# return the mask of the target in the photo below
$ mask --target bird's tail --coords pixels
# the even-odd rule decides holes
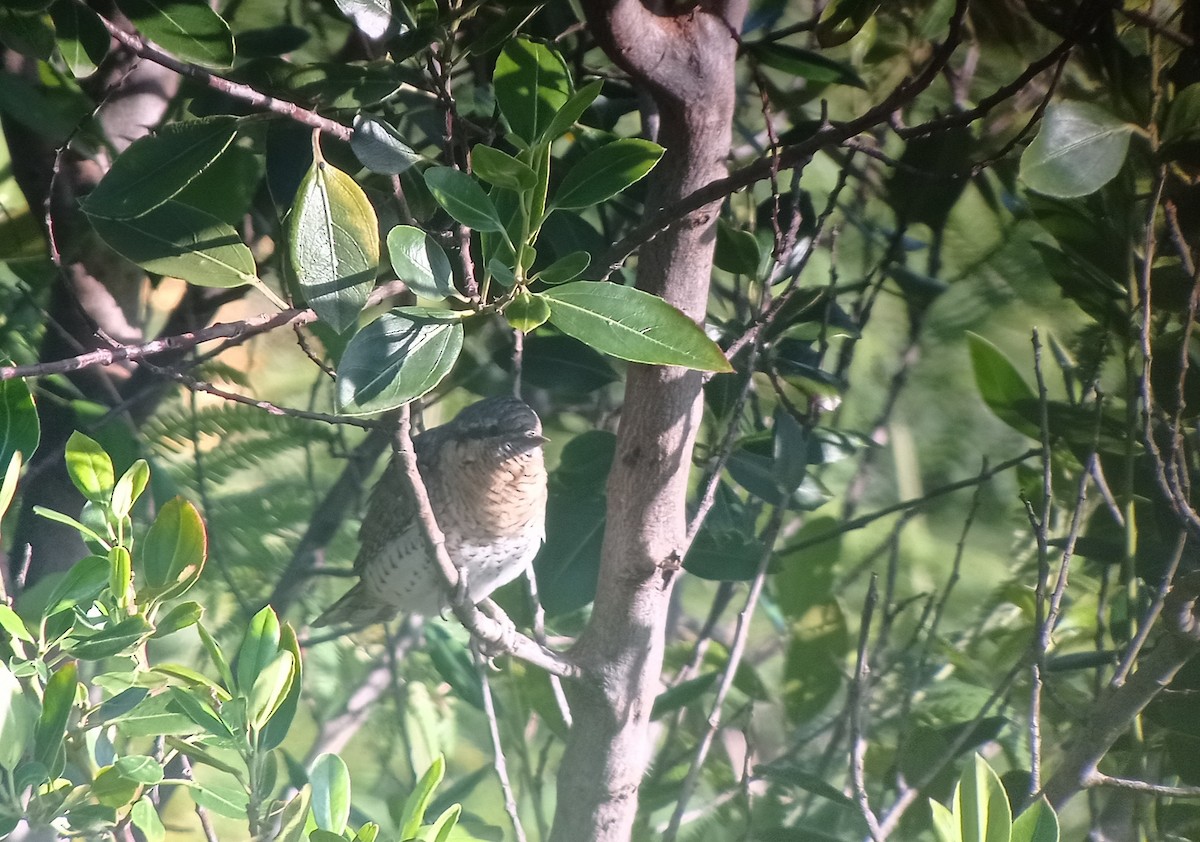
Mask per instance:
[[[375,623],[386,622],[396,616],[397,609],[375,598],[361,582],[352,587],[349,591],[311,623],[311,627],[321,627],[345,623],[353,623],[361,628]]]

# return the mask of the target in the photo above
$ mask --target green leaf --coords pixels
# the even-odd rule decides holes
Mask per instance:
[[[573,280],[585,271],[590,263],[590,255],[584,251],[574,251],[555,261],[536,274],[535,279],[547,284],[559,284]]]
[[[74,705],[78,685],[76,663],[67,662],[51,676],[44,689],[42,701],[42,709],[36,725],[34,759],[49,768],[53,768],[56,756],[61,751],[71,710]]]
[[[58,49],[74,77],[81,78],[91,75],[107,55],[110,41],[110,37],[98,15],[90,9],[68,0],[56,0],[49,9],[54,24]]]
[[[0,603],[0,626],[11,638],[29,643],[34,643],[34,639],[28,630],[24,622],[16,612],[6,604]]]
[[[866,89],[866,85],[862,78],[849,67],[841,63],[830,59],[819,53],[774,41],[749,44],[745,45],[745,52],[762,64],[775,69],[813,82],[839,84]]]
[[[140,795],[141,788],[139,784],[126,778],[119,773],[114,766],[107,766],[100,769],[91,783],[90,788],[91,793],[100,804],[108,808],[119,809],[129,804]]]
[[[10,458],[2,480],[0,480],[0,520],[4,516],[13,501],[23,466],[21,453],[15,451]]]
[[[423,824],[425,813],[432,801],[433,795],[444,778],[445,770],[445,758],[439,753],[432,761],[413,790],[406,799],[399,823],[401,840],[415,837]]]
[[[1059,842],[1060,836],[1059,824],[1054,810],[1044,796],[1028,807],[1012,824],[1011,842]]]
[[[338,367],[336,402],[339,413],[358,416],[381,412],[398,407],[430,391],[450,372],[462,348],[464,326],[458,321],[411,318],[394,309],[382,315],[355,335],[348,344]]]
[[[933,829],[938,842],[962,842],[962,835],[954,816],[950,810],[939,802],[929,799],[929,805],[931,810]]]
[[[140,600],[164,599],[181,595],[194,584],[201,574],[207,555],[207,535],[201,515],[192,504],[177,496],[162,507],[150,528],[135,548],[135,566],[139,573],[138,596]]]
[[[516,158],[500,150],[481,144],[476,144],[472,151],[471,159],[473,171],[477,176],[494,186],[520,192],[533,190],[537,184],[537,176],[531,167]]]
[[[279,652],[280,634],[280,625],[273,609],[268,605],[259,611],[251,620],[238,652],[235,665],[237,691],[248,696],[260,673],[268,667],[276,658]]]
[[[424,180],[433,197],[455,220],[471,229],[483,232],[500,232],[504,229],[495,207],[478,183],[467,174],[449,167],[434,167],[424,172]]]
[[[129,219],[151,211],[177,195],[211,165],[232,143],[237,133],[237,119],[228,115],[167,125],[156,134],[138,139],[117,157],[109,171],[82,204],[89,215],[117,219]]]
[[[431,842],[448,842],[462,811],[461,804],[453,804],[440,814],[436,820],[430,824],[426,837]]]
[[[116,760],[113,765],[114,770],[123,777],[138,784],[153,785],[161,782],[164,778],[164,773],[162,765],[152,758],[144,755],[127,755]]]
[[[98,660],[127,652],[144,642],[153,632],[154,628],[140,615],[129,617],[98,632],[83,638],[68,639],[66,649],[74,657],[84,660]]]
[[[1200,83],[1193,83],[1177,93],[1171,101],[1162,134],[1163,145],[1193,142],[1200,139]]]
[[[97,216],[89,217],[94,230],[112,249],[149,272],[179,278],[201,287],[232,288],[257,281],[255,260],[232,226],[203,211],[175,200],[168,200],[153,210],[134,219],[116,220]]]
[[[260,734],[258,744],[260,749],[267,750],[278,747],[288,735],[293,720],[298,710],[302,686],[303,668],[303,660],[298,640],[291,624],[286,622],[281,625],[279,649],[292,655],[292,666],[288,690]]]
[[[380,256],[377,216],[367,197],[351,177],[321,159],[318,148],[314,162],[301,183],[289,221],[289,248],[293,270],[309,303],[322,320],[341,333],[354,325],[374,283]]]
[[[281,817],[279,830],[275,838],[276,842],[301,842],[304,838],[304,831],[308,816],[312,793],[312,784],[305,784],[291,799],[283,809]]]
[[[658,297],[634,288],[601,282],[572,282],[541,294],[551,305],[550,321],[563,332],[580,340],[600,351],[625,360],[650,364],[676,365],[704,371],[733,371],[720,348],[687,316]]]
[[[386,37],[395,29],[390,0],[335,0],[340,11],[354,23],[355,27],[370,39],[378,40]]]
[[[1132,127],[1095,104],[1084,102],[1065,101],[1050,105],[1043,119],[1039,132],[1021,156],[1019,172],[1021,180],[1036,192],[1059,198],[1074,198],[1094,193],[1115,177],[1125,163]]]
[[[204,607],[196,602],[188,601],[176,605],[164,616],[157,620],[153,638],[160,638],[197,624],[204,615]]]
[[[95,503],[107,505],[110,500],[115,479],[113,465],[109,456],[97,442],[79,431],[74,431],[68,440],[66,447],[66,460],[67,470],[72,482],[85,498]]]
[[[21,378],[12,378],[0,382],[0,464],[7,468],[10,464],[13,454],[21,453],[23,462],[27,464],[40,442],[40,427],[36,406],[25,380]]]
[[[391,264],[399,279],[405,282],[415,294],[428,298],[445,298],[454,294],[452,266],[438,242],[421,229],[405,225],[398,225],[387,234],[387,248]]]
[[[498,57],[493,77],[497,104],[514,133],[529,146],[545,134],[556,115],[570,99],[572,91],[570,75],[561,57],[549,47],[523,38],[516,38],[507,42]]]
[[[255,680],[249,695],[249,711],[251,726],[261,730],[270,720],[279,708],[290,689],[294,674],[295,661],[291,651],[281,651],[261,672]]]
[[[172,707],[193,723],[203,729],[205,733],[219,737],[232,738],[234,732],[207,700],[200,693],[190,689],[172,686],[166,689]]]
[[[133,505],[144,491],[149,481],[150,471],[148,463],[143,459],[137,459],[117,482],[113,489],[111,497],[111,508],[115,517],[122,518],[128,516]]]
[[[955,792],[954,812],[958,820],[963,842],[1010,842],[1012,819],[1007,795],[998,776],[981,756],[975,754],[973,762],[964,769]]]
[[[388,174],[399,174],[425,159],[406,144],[396,130],[389,124],[378,118],[359,113],[355,118],[353,134],[350,141],[351,149],[362,164],[372,172]]]
[[[3,659],[0,659],[0,767],[11,772],[22,760],[26,747],[34,741],[38,718],[37,710],[34,702],[26,693],[18,678],[13,674]]]
[[[109,590],[119,601],[123,608],[126,604],[132,577],[132,560],[128,549],[124,546],[113,546],[108,553],[108,559],[110,567],[109,582]]]
[[[850,646],[845,615],[835,598],[812,606],[790,622],[791,640],[785,653],[783,684],[783,699],[789,720],[796,724],[808,723],[823,713],[838,696],[844,683],[842,661]]]
[[[510,303],[504,308],[504,314],[509,323],[514,329],[524,332],[531,332],[545,322],[550,316],[550,307],[542,296],[530,293],[523,288]]]
[[[336,755],[326,753],[318,757],[309,776],[309,781],[312,787],[312,812],[318,828],[341,835],[346,826],[350,810],[351,781],[346,764]],[[402,834],[400,838],[410,838],[412,834]]]
[[[196,804],[204,807],[221,816],[245,822],[248,803],[248,793],[243,787],[228,785],[220,785],[209,782],[202,785],[190,781],[187,785]]]
[[[761,258],[757,239],[751,232],[738,229],[722,218],[718,218],[716,244],[714,254],[714,263],[718,268],[734,274],[755,275],[758,271]]]
[[[236,683],[228,661],[222,650],[217,642],[202,624],[197,624],[197,632],[209,657],[217,671],[224,685],[231,693],[236,691]]]
[[[573,166],[554,195],[551,207],[559,209],[579,209],[593,206],[617,194],[642,178],[654,167],[664,152],[663,148],[649,141],[635,138],[624,138],[605,145],[585,156]]]
[[[600,93],[603,84],[602,80],[597,79],[586,85],[568,99],[556,113],[539,140],[544,143],[548,143],[556,139],[568,131],[579,119]]]
[[[984,402],[995,415],[1011,427],[1034,439],[1040,439],[1039,427],[1030,423],[1017,408],[1023,402],[1036,401],[1037,397],[1008,358],[993,343],[979,335],[967,332],[968,346],[977,387]]]
[[[103,546],[106,550],[109,542],[89,527],[64,514],[38,506],[34,506],[33,510],[35,514],[48,519],[74,528],[84,537],[85,541],[89,539],[99,545]]]
[[[210,67],[224,68],[233,65],[235,45],[227,23],[202,0],[119,0],[117,5],[143,35],[177,57],[190,62]]]
[[[147,796],[143,796],[133,806],[130,813],[130,818],[134,826],[139,830],[148,842],[166,842],[166,831],[154,805]]]
[[[56,586],[46,604],[43,616],[48,617],[64,609],[80,603],[89,606],[109,582],[109,561],[105,556],[93,555],[82,559],[73,566]]]

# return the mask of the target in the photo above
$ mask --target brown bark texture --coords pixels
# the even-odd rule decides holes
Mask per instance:
[[[700,374],[675,367],[631,365],[629,373],[615,459],[608,483],[608,513],[599,583],[591,621],[571,653],[585,675],[567,687],[574,720],[558,779],[557,805],[551,837],[558,842],[629,840],[636,812],[638,790],[651,753],[650,711],[659,689],[668,601],[678,572],[685,535],[687,481],[702,403]],[[584,2],[590,27],[609,56],[652,98],[659,114],[658,141],[667,151],[652,174],[646,211],[648,216],[726,174],[734,101],[734,65],[745,0],[688,5],[652,4],[631,0]],[[687,214],[640,250],[637,287],[659,295],[699,322],[707,306],[718,202]]]

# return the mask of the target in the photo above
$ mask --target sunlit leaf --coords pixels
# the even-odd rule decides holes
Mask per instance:
[[[192,504],[177,496],[162,507],[150,528],[135,548],[135,567],[138,571],[138,597],[142,600],[167,598],[182,595],[199,577],[207,556],[207,535],[201,515]]]
[[[503,230],[503,225],[492,202],[477,182],[464,172],[448,167],[434,167],[424,172],[424,180],[435,200],[456,220],[469,228],[483,232],[492,231],[499,232]]]
[[[1133,127],[1117,118],[1098,105],[1089,102],[1065,101],[1052,104],[1047,108],[1038,133],[1022,154],[1020,162],[1020,178],[1032,189],[1045,195],[1061,198],[1079,197],[1094,193],[1114,178],[1124,164]]]
[[[177,57],[201,65],[220,68],[232,66],[234,57],[234,43],[228,24],[202,0],[119,0],[118,7],[143,35]]]
[[[549,47],[523,38],[515,38],[506,43],[498,58],[493,78],[497,102],[503,115],[516,135],[528,144],[535,143],[551,124],[556,114],[570,98],[572,91],[570,75],[561,57]]]
[[[398,278],[406,283],[415,294],[428,298],[445,298],[454,294],[452,267],[449,260],[436,240],[421,229],[405,225],[398,225],[387,234],[387,247],[391,264]]]
[[[97,442],[79,431],[75,431],[68,440],[66,448],[66,461],[68,474],[76,488],[90,501],[105,504],[109,502],[115,481],[113,464],[109,456]]]
[[[374,172],[389,174],[400,174],[415,164],[425,159],[409,147],[393,127],[379,118],[360,113],[355,119],[353,132],[350,142],[353,151],[363,165]]]
[[[610,283],[588,282],[572,282],[541,294],[551,305],[550,321],[563,332],[580,340],[598,350],[619,358],[641,363],[673,365],[707,371],[732,371],[731,367],[718,346],[688,317],[658,297],[634,288]]]
[[[664,152],[663,148],[649,141],[635,138],[624,138],[605,145],[590,153],[574,164],[553,196],[552,207],[563,209],[579,209],[593,206],[615,195],[642,178],[655,166]]]
[[[474,173],[487,182],[495,186],[515,191],[524,191],[533,190],[537,182],[536,174],[527,164],[500,150],[478,143],[472,151],[472,165]]]
[[[332,754],[322,754],[317,759],[309,775],[309,782],[312,787],[312,814],[318,828],[334,833],[339,834],[344,830],[349,816],[351,784],[349,772],[341,758]],[[402,834],[401,838],[409,838],[412,834],[406,835]]]

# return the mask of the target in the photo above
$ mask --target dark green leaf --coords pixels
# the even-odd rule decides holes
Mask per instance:
[[[312,788],[312,813],[318,828],[340,835],[345,828],[350,813],[351,782],[348,770],[341,758],[333,754],[322,754],[317,759],[308,778]]]
[[[660,719],[663,715],[680,709],[699,698],[711,688],[721,673],[714,671],[710,671],[692,679],[676,684],[658,695],[655,699],[651,714],[651,720]]]
[[[202,0],[119,0],[117,5],[143,35],[180,59],[209,67],[225,68],[233,65],[234,55],[233,39],[227,23]]]
[[[374,283],[380,256],[378,222],[374,209],[364,193],[352,178],[317,156],[301,184],[289,220],[289,247],[292,268],[308,302],[322,319],[340,333],[354,325]]]
[[[556,114],[568,102],[572,92],[570,75],[561,57],[549,47],[523,38],[517,38],[507,42],[498,58],[493,78],[497,102],[502,113],[515,134],[529,145],[536,142],[551,124]]]
[[[94,555],[83,558],[73,566],[55,588],[46,604],[44,616],[48,617],[68,607],[80,604],[87,608],[109,582],[109,562],[105,556]]]
[[[0,42],[14,52],[19,53],[44,61],[49,61],[55,47],[55,32],[53,22],[48,14],[26,14],[0,6]]]
[[[735,274],[756,275],[761,259],[757,238],[750,232],[737,229],[721,217],[718,221],[714,263],[719,268]]]
[[[1172,100],[1162,134],[1163,145],[1193,142],[1200,139],[1200,83],[1193,83],[1177,93]]]
[[[232,143],[237,133],[237,120],[231,117],[221,116],[170,124],[155,134],[138,139],[116,158],[110,170],[84,202],[84,209],[89,215],[117,219],[127,219],[140,216],[158,207],[175,196],[212,164]]]
[[[474,667],[471,656],[463,644],[451,638],[446,631],[437,625],[427,629],[427,647],[430,658],[439,675],[454,691],[461,700],[480,710],[483,708],[482,682]]]
[[[839,62],[830,59],[819,53],[775,41],[747,44],[744,51],[766,66],[818,83],[829,83],[846,85],[866,89],[866,84],[853,69]]]
[[[232,226],[207,213],[175,200],[169,200],[153,210],[134,219],[116,220],[97,216],[89,218],[97,234],[115,251],[150,272],[179,278],[199,286],[225,288],[239,286],[257,281],[255,260]]]
[[[66,448],[66,461],[68,474],[76,488],[90,501],[101,504],[109,504],[115,480],[113,464],[109,456],[97,442],[79,431],[75,431],[68,440]]]
[[[449,167],[434,167],[424,172],[424,180],[434,199],[456,220],[469,228],[483,232],[499,232],[504,230],[495,207],[478,183],[467,174]]]
[[[822,14],[815,32],[818,44],[824,48],[839,46],[851,40],[865,25],[880,7],[880,0],[835,0],[827,6]]]
[[[797,787],[844,806],[853,806],[854,802],[839,789],[830,784],[825,776],[805,770],[786,760],[781,760],[756,767],[754,771],[755,775],[776,782]]]
[[[677,365],[704,371],[733,371],[720,348],[688,317],[658,297],[633,288],[610,283],[573,282],[542,293],[551,306],[550,320],[557,328],[600,351],[622,359],[649,364]]]
[[[56,757],[63,747],[63,741],[71,710],[74,705],[78,686],[76,664],[68,661],[52,675],[46,684],[42,700],[42,709],[36,725],[34,759],[48,768],[54,768]]]
[[[568,254],[552,263],[537,273],[535,279],[547,284],[558,284],[567,282],[575,279],[585,271],[590,263],[590,255],[584,251],[576,251]]]
[[[40,426],[35,403],[24,379],[14,378],[0,381],[0,469],[7,469],[14,453],[21,452],[23,462],[27,463],[36,450],[40,440]]]
[[[1038,426],[1029,422],[1017,408],[1023,402],[1036,400],[1036,396],[1012,363],[995,345],[981,336],[968,332],[968,344],[977,387],[984,402],[994,414],[1008,425],[1032,438],[1040,438]]]
[[[428,392],[450,372],[462,348],[463,328],[460,322],[410,318],[393,309],[368,325],[351,339],[338,367],[337,390],[337,406],[340,413],[348,415],[366,415],[396,408]]]
[[[233,737],[233,731],[206,699],[200,693],[187,689],[173,686],[168,688],[168,696],[174,709],[181,713],[191,722],[203,729],[205,733],[219,737]]]
[[[519,192],[533,190],[537,183],[537,176],[527,164],[500,150],[478,143],[473,149],[471,159],[473,172],[483,180],[495,186]]]
[[[391,125],[378,118],[359,113],[355,118],[354,129],[350,142],[353,151],[361,163],[373,172],[389,174],[399,174],[425,159],[409,147]]]
[[[809,722],[822,713],[840,692],[844,677],[842,660],[849,648],[849,638],[844,614],[835,599],[821,604],[812,605],[791,624],[792,638],[785,653],[783,695],[786,710],[791,721],[797,724]]]
[[[149,530],[135,548],[135,562],[141,582],[137,589],[140,600],[164,599],[181,595],[199,578],[207,556],[207,536],[203,520],[194,506],[183,498],[176,497],[166,503],[160,510]]]
[[[264,750],[278,747],[287,737],[298,708],[302,687],[303,665],[300,647],[294,630],[290,623],[281,624],[279,648],[281,652],[290,652],[292,656],[292,671],[289,689],[259,736],[259,747]]]
[[[445,298],[454,294],[452,267],[442,248],[435,239],[420,229],[405,225],[398,225],[387,234],[387,248],[391,264],[399,279],[405,282],[415,294],[428,298]]]
[[[624,138],[605,145],[587,155],[572,167],[553,196],[552,207],[562,209],[579,209],[593,206],[615,195],[642,178],[654,167],[664,152],[663,148],[649,141],[635,138]]]
[[[144,618],[139,615],[129,617],[94,634],[73,640],[68,638],[66,648],[74,657],[84,660],[98,660],[128,652],[145,641],[155,630]]]
[[[1049,105],[1037,135],[1023,153],[1020,162],[1020,178],[1034,191],[1050,196],[1065,198],[1079,197],[1094,193],[1114,178],[1123,166],[1128,149],[1132,126],[1118,119],[1099,106],[1089,102],[1065,101]]]
[[[555,140],[570,129],[579,119],[600,93],[603,84],[602,80],[597,79],[586,85],[568,99],[556,113],[541,138],[541,142],[547,143]]]

